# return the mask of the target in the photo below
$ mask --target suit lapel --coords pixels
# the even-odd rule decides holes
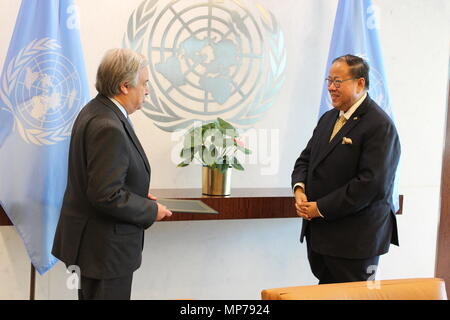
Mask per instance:
[[[334,149],[338,145],[342,143],[342,139],[350,133],[353,128],[358,125],[366,112],[371,100],[368,95],[363,102],[357,109],[351,117],[333,138],[329,143],[329,141],[335,122],[339,113],[338,109],[334,115],[335,116],[330,116],[329,122],[321,137],[319,141],[320,145],[317,156],[315,160],[312,165],[312,170],[329,155]]]
[[[317,144],[316,145],[316,150],[313,157],[312,167],[315,167],[315,163],[317,163],[318,159],[320,159],[323,152],[321,152],[329,147],[329,143],[328,142],[335,124],[337,118],[339,114],[338,110],[334,109],[331,113],[327,120],[326,119],[322,129],[318,132]]]
[[[125,128],[130,136],[133,143],[137,149],[141,156],[144,161],[147,171],[150,172],[150,165],[149,165],[147,157],[143,148],[131,125],[128,121],[129,120],[122,120],[122,121],[125,126]]]
[[[112,110],[118,117],[124,126],[131,140],[135,146],[143,160],[148,173],[150,173],[150,166],[147,157],[143,148],[139,141],[139,140],[130,124],[123,114],[114,104],[110,99],[99,94],[97,97],[100,101]]]

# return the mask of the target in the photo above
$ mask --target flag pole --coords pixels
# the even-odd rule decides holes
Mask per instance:
[[[31,262],[30,282],[30,300],[35,300],[35,284],[36,272],[35,268]]]

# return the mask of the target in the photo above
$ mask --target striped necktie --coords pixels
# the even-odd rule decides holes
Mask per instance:
[[[346,123],[347,119],[342,115],[337,120],[333,129],[332,135],[331,136],[329,142],[331,142],[331,141],[334,137],[344,125]]]

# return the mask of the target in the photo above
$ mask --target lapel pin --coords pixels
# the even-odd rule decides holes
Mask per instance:
[[[358,117],[354,117],[353,120],[358,120]]]

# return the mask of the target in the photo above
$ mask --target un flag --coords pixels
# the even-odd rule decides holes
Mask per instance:
[[[73,122],[80,109],[90,98],[79,33],[78,12],[73,0],[47,0],[43,1],[23,0],[19,12],[0,80],[0,203],[22,238],[32,263],[41,275],[49,270],[57,261],[51,254],[53,240],[67,179],[67,161],[70,138]]]
[[[369,78],[370,86],[369,95],[394,121],[390,102],[387,82],[384,69],[384,65],[378,33],[379,26],[378,13],[379,10],[377,6],[373,5],[371,0],[340,0],[338,4],[332,37],[324,80],[328,75],[328,71],[333,60],[338,57],[347,54],[352,54],[364,58],[368,63],[370,67],[370,73]],[[328,92],[326,82],[324,82],[321,99],[319,117],[332,108],[331,101]],[[397,212],[399,209],[398,180],[399,168],[397,173],[394,185],[393,202]]]

